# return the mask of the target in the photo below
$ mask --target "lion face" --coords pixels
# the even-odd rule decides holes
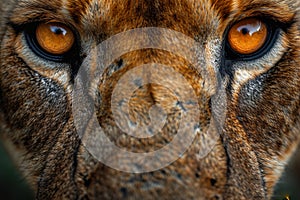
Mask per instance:
[[[130,199],[134,198],[195,199],[271,199],[274,188],[287,162],[299,143],[300,117],[300,77],[299,1],[293,0],[273,0],[261,1],[221,0],[213,1],[205,0],[139,1],[69,0],[44,2],[32,0],[6,1],[0,2],[0,42],[0,137],[39,199]]]

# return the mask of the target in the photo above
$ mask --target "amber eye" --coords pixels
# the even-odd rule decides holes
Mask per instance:
[[[244,55],[249,55],[254,53],[261,49],[263,47],[267,40],[268,31],[267,27],[265,23],[255,18],[250,18],[241,21],[232,26],[228,34],[228,41],[230,46],[236,53]]]
[[[36,39],[40,47],[46,52],[55,55],[62,55],[66,53],[73,47],[75,39],[75,37],[71,29],[69,28],[65,25],[61,23],[52,22],[50,23],[42,23],[37,26],[35,34],[36,34]]]

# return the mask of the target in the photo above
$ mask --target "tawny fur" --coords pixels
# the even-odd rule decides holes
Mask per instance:
[[[300,29],[300,0],[158,0],[148,1],[118,0],[55,0],[51,1],[29,0],[1,0],[0,8],[0,136],[20,170],[34,191],[37,199],[241,199],[271,199],[274,188],[285,166],[298,145],[300,138]],[[226,89],[227,112],[220,136],[212,151],[205,157],[200,159],[197,156],[201,147],[201,134],[197,135],[193,143],[183,156],[168,166],[153,172],[137,174],[127,173],[110,168],[93,158],[84,146],[75,130],[72,106],[73,75],[71,66],[55,67],[53,63],[34,55],[24,40],[22,28],[29,23],[55,21],[67,24],[74,28],[80,37],[80,56],[86,57],[93,45],[98,44],[119,33],[133,29],[147,27],[165,28],[182,33],[198,42],[206,53],[198,58],[198,63],[201,68],[207,70],[208,74],[198,74],[189,61],[182,57],[163,50],[153,49],[142,49],[126,53],[105,69],[105,73],[96,87],[99,93],[99,99],[96,104],[99,123],[103,126],[111,140],[128,151],[141,152],[157,150],[172,140],[178,122],[176,117],[180,111],[172,107],[174,100],[171,92],[156,84],[145,85],[135,92],[130,104],[132,118],[141,117],[143,123],[147,123],[149,108],[155,104],[160,104],[169,116],[166,126],[161,131],[159,135],[149,139],[138,139],[127,136],[116,127],[110,106],[112,91],[124,74],[137,66],[152,63],[159,63],[170,67],[184,76],[197,95],[200,112],[199,122],[202,133],[206,132],[212,116],[210,102],[218,83],[213,76],[218,72],[222,74],[221,80]],[[229,71],[223,62],[224,43],[228,27],[241,19],[263,16],[281,25],[281,35],[277,42],[265,56],[249,61],[237,61],[231,64],[235,71]]]

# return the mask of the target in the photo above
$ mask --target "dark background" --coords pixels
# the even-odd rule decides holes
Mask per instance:
[[[26,184],[25,180],[23,179],[15,168],[12,162],[6,152],[3,148],[2,144],[0,142],[0,199],[3,200],[29,200],[34,199],[33,195]]]
[[[0,142],[0,199],[11,200],[29,200],[34,199],[33,195],[28,186],[27,186],[25,181],[16,170],[14,166]],[[288,166],[284,175],[281,179],[278,185],[273,199],[276,200],[284,200],[285,196],[289,195],[291,200],[300,200],[300,147],[297,153],[296,153]]]

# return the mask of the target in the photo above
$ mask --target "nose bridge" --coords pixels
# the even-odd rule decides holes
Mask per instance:
[[[135,52],[135,59],[145,59],[145,62],[158,62],[157,57],[163,62],[170,64],[174,64],[177,60],[171,60],[168,55],[172,54],[186,60],[195,70],[199,70],[199,75],[206,62],[205,59],[205,47],[190,37],[182,33],[170,29],[155,27],[148,27],[144,28],[138,28],[123,32],[112,36],[91,49],[89,55],[92,55],[86,60],[90,60],[93,69],[97,67],[98,73],[104,73],[105,68],[109,67],[112,63],[126,54],[133,52]],[[123,66],[126,66],[127,63],[125,62]],[[137,56],[141,53],[141,57]],[[150,61],[152,57],[153,61]],[[151,49],[152,51],[147,51]]]
[[[198,8],[194,7],[197,4],[192,4],[187,1],[180,1],[181,6],[176,5],[180,3],[176,0],[169,1],[165,0],[149,2],[144,0],[136,2],[129,0],[125,3],[121,5],[116,1],[109,1],[104,8],[100,0],[91,0],[87,12],[94,13],[98,13],[101,9],[101,15],[86,15],[93,19],[86,18],[82,21],[86,22],[86,30],[90,30],[88,22],[93,22],[93,31],[88,31],[94,35],[98,43],[89,55],[94,55],[94,58],[90,57],[90,68],[94,68],[95,77],[100,77],[106,69],[111,74],[125,68],[129,65],[132,67],[138,67],[138,63],[162,62],[162,63],[170,66],[178,65],[178,59],[182,59],[186,60],[185,65],[177,68],[182,68],[182,74],[186,68],[193,68],[194,72],[202,77],[203,83],[199,82],[207,93],[212,95],[217,84],[216,79],[216,74],[219,68],[221,40],[217,39],[216,32],[213,28],[214,17],[207,14],[204,10],[208,10],[210,6],[209,2],[203,1]],[[137,52],[123,60],[124,55],[135,51]],[[120,60],[119,64],[113,64],[116,60]],[[178,57],[169,56],[172,54]],[[150,49],[154,51],[147,51]],[[127,60],[130,59],[131,63]]]
[[[150,151],[157,150],[157,147],[171,141],[177,130],[187,134],[183,139],[188,136],[195,136],[199,127],[204,130],[208,129],[208,122],[211,118],[210,94],[206,94],[206,84],[216,85],[212,81],[207,83],[215,73],[214,61],[218,58],[215,50],[219,43],[205,42],[197,42],[192,38],[173,30],[160,28],[142,28],[124,32],[116,35],[94,47],[84,64],[95,70],[91,73],[95,77],[91,80],[92,90],[91,95],[96,101],[97,119],[108,119],[101,122],[108,130],[115,130],[109,132],[109,137],[116,138],[123,132],[143,139],[156,134],[157,129],[161,134],[142,147],[137,145],[136,149],[142,148]],[[195,147],[196,151],[206,150],[206,154],[211,147],[201,143]],[[124,142],[126,148],[131,148],[128,142],[125,137]],[[179,144],[189,144],[184,139]],[[219,138],[212,138],[209,134],[208,138],[215,141]],[[114,123],[110,123],[109,119],[115,119]],[[181,130],[180,127],[191,128]],[[181,147],[177,142],[175,146]],[[182,123],[180,115],[184,121]],[[184,125],[177,127],[178,124]]]
[[[88,79],[82,81],[84,86],[86,80],[88,86],[87,91],[93,99],[91,112],[96,112],[95,123],[98,119],[110,138],[116,139],[120,138],[119,144],[124,144],[123,148],[136,148],[135,151],[149,152],[153,151],[173,140],[177,132],[184,133],[175,145],[175,150],[185,144],[190,144],[183,139],[198,136],[201,131],[211,130],[208,125],[211,118],[211,113],[210,99],[216,88],[216,74],[218,67],[221,41],[205,30],[205,34],[200,33],[205,20],[198,19],[198,23],[194,23],[196,20],[190,14],[186,15],[191,18],[184,18],[182,13],[188,13],[189,8],[183,6],[176,11],[166,5],[158,11],[162,12],[154,16],[155,23],[148,18],[137,13],[130,19],[129,15],[121,11],[125,16],[110,16],[112,22],[103,29],[96,27],[95,33],[99,33],[99,29],[107,34],[106,40],[96,40],[95,45],[90,51],[79,72],[85,76],[83,72],[88,71]],[[209,152],[215,143],[203,143],[195,144],[194,150],[196,155],[199,151],[205,150],[203,157]],[[81,85],[78,83],[78,96],[84,100],[78,102],[78,107],[91,99],[84,99],[89,95],[81,94]],[[210,133],[205,137],[216,142],[217,137],[213,138]],[[125,133],[138,138],[127,137],[119,136]],[[133,12],[134,5],[131,5],[128,12]],[[147,140],[147,136],[157,135]],[[111,13],[119,13],[119,9],[115,11]],[[132,142],[137,145],[132,146]],[[167,15],[166,10],[170,11]],[[151,6],[147,4],[142,6]],[[178,9],[175,5],[174,9]]]
[[[155,63],[160,64],[174,68],[179,73],[180,73],[200,88],[210,96],[214,94],[217,87],[217,74],[219,66],[221,45],[218,39],[212,40],[198,39],[203,42],[198,42],[194,39],[184,34],[170,29],[155,27],[148,27],[144,28],[137,28],[117,34],[100,43],[91,50],[90,57],[87,57],[88,63],[85,63],[91,71],[90,71],[97,83],[105,72],[109,77],[114,73],[121,71],[120,75],[133,68],[148,64]],[[150,80],[154,75],[148,72],[149,73],[143,75],[144,78]]]

